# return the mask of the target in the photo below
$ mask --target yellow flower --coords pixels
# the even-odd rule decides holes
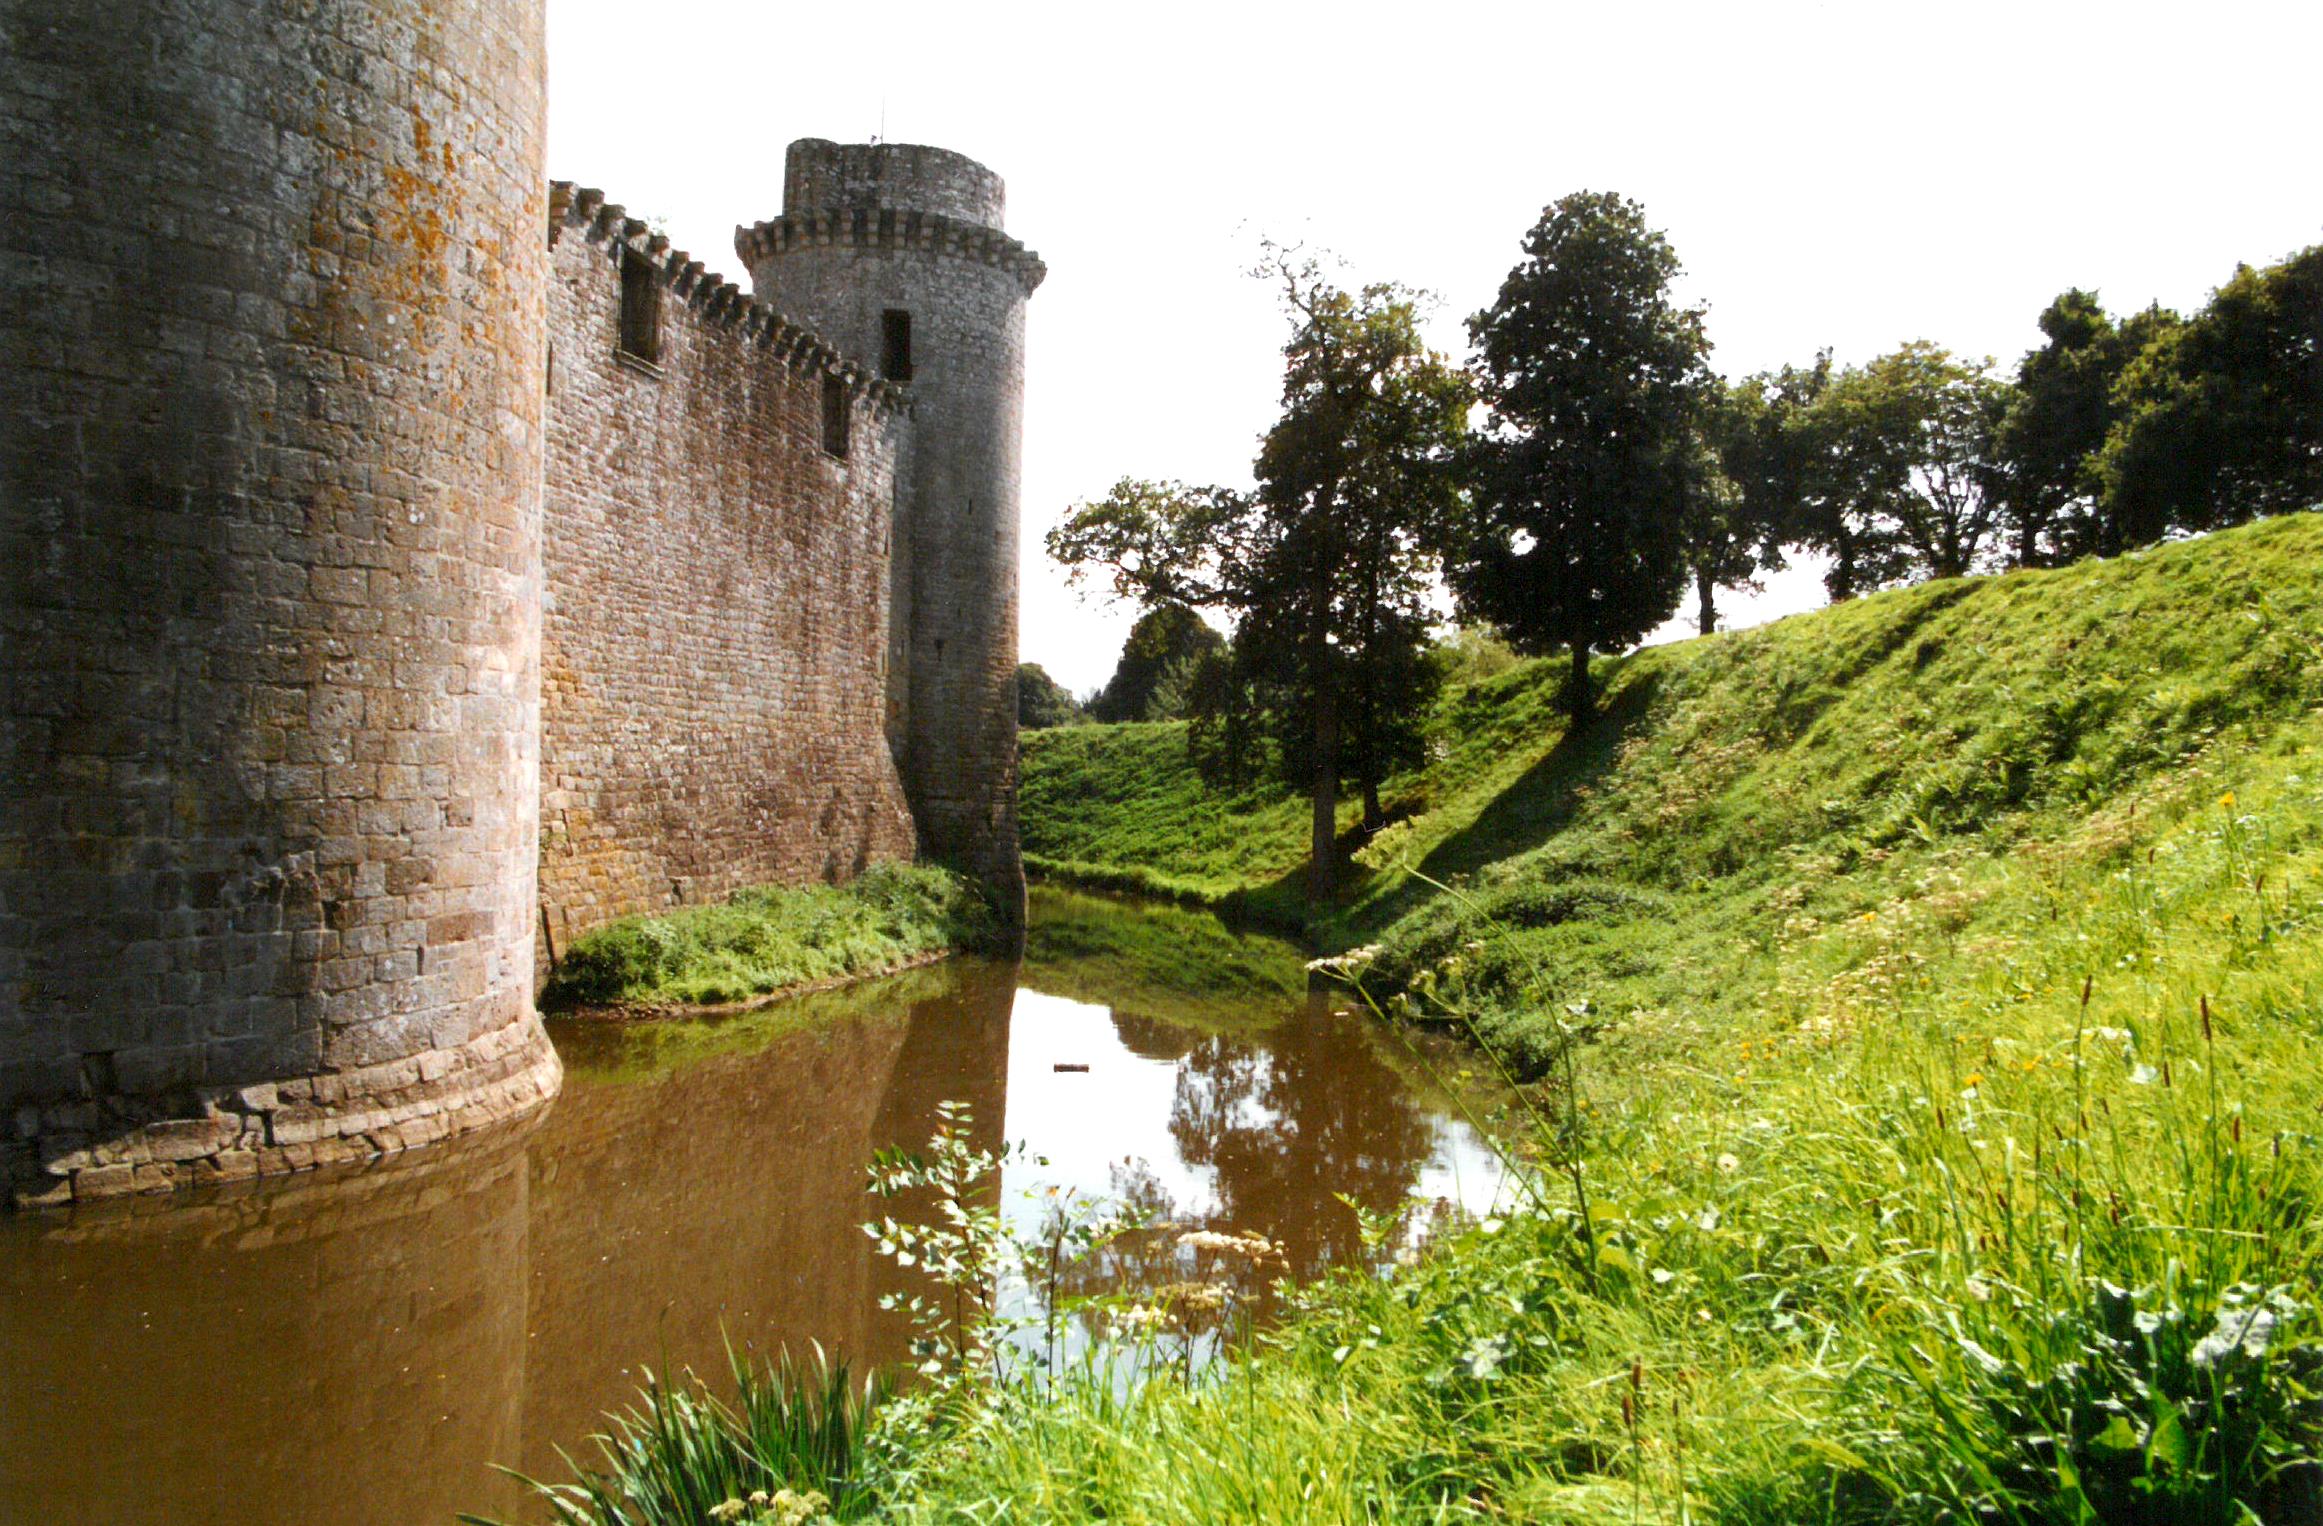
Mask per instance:
[[[2236,802],[2236,798],[2233,790],[2228,790],[2219,797],[2218,804],[2223,807],[2232,808]]]
[[[1972,1072],[1965,1079],[1964,1086],[1971,1088],[1981,1085],[1983,1078],[1980,1072]]]

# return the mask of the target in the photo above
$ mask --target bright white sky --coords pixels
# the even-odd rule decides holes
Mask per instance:
[[[798,136],[933,143],[971,154],[1007,179],[1010,231],[1047,258],[1051,275],[1031,303],[1025,449],[1022,653],[1078,692],[1108,677],[1131,616],[1070,592],[1039,549],[1048,526],[1123,475],[1241,483],[1276,403],[1282,325],[1269,291],[1244,276],[1261,233],[1337,250],[1353,279],[1396,279],[1443,295],[1437,342],[1463,356],[1462,316],[1488,303],[1542,206],[1573,189],[1613,189],[1641,201],[1687,263],[1684,296],[1709,302],[1715,364],[1730,376],[1810,358],[1820,345],[1858,362],[1916,336],[2009,362],[2037,341],[2036,314],[2064,286],[2094,286],[2110,307],[2197,306],[2240,260],[2263,264],[2323,238],[2316,62],[2323,54],[2323,3],[1705,5],[1031,5],[550,0],[550,171],[665,221],[678,245],[739,280],[731,230],[778,213],[783,147]],[[1802,607],[1820,596],[1812,576],[1789,578],[1741,620]]]

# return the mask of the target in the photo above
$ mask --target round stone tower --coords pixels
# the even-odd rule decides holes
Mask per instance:
[[[737,231],[736,246],[760,298],[911,391],[898,451],[893,539],[888,729],[925,849],[984,881],[1006,914],[1021,924],[1024,891],[1016,818],[1016,700],[1020,462],[1026,301],[1046,273],[1041,260],[1004,232],[1002,179],[965,156],[938,148],[895,144],[848,145],[806,138],[788,147],[781,218]]]
[[[0,0],[0,1179],[26,1204],[295,1168],[396,1149],[528,1109],[554,1093],[559,1071],[531,1004],[536,832],[545,228],[542,0],[130,0],[105,6]]]

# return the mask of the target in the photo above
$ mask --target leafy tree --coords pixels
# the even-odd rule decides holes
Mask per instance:
[[[1018,723],[1021,728],[1032,729],[1079,724],[1086,719],[1081,707],[1068,690],[1054,680],[1040,664],[1022,662],[1017,668]]]
[[[2159,333],[2124,369],[2112,397],[2119,414],[2099,456],[2106,511],[2124,545],[2154,539],[2171,528],[2207,529],[2323,504],[2323,246],[2315,246],[2261,271],[2243,265],[2185,325]]]
[[[1259,273],[1279,284],[1291,323],[1281,417],[1262,442],[1255,493],[1124,480],[1105,500],[1080,505],[1048,538],[1049,553],[1077,578],[1093,567],[1109,572],[1115,591],[1151,608],[1167,603],[1218,610],[1236,620],[1233,665],[1212,688],[1242,698],[1246,720],[1207,728],[1208,743],[1246,748],[1270,731],[1280,766],[1303,774],[1314,804],[1310,894],[1319,901],[1335,893],[1337,790],[1352,773],[1374,813],[1379,782],[1405,755],[1434,670],[1414,655],[1425,643],[1433,547],[1458,497],[1454,464],[1471,396],[1464,376],[1420,339],[1420,294],[1387,283],[1348,291],[1323,278],[1315,262],[1271,245]]]
[[[1836,558],[1828,583],[1836,599],[1912,575],[1959,576],[1981,564],[2000,526],[2002,498],[1992,442],[2009,402],[2008,384],[1927,341],[1914,341],[1860,368],[1847,368],[1822,391],[1805,422],[1810,444],[1809,491],[1816,542]]]
[[[1764,472],[1780,454],[1769,450],[1777,423],[1765,384],[1755,379],[1738,385],[1706,389],[1698,433],[1682,460],[1684,552],[1696,595],[1698,631],[1705,636],[1716,631],[1716,590],[1727,587],[1757,593],[1759,575],[1785,566],[1783,535],[1795,511],[1791,503],[1766,490],[1750,491],[1753,476]]]
[[[1996,464],[2002,473],[2013,558],[2020,565],[2058,565],[2084,556],[2116,553],[2124,547],[2120,527],[2104,511],[2098,454],[2122,415],[2115,394],[2125,368],[2144,348],[2180,324],[2176,315],[2154,306],[2118,324],[2101,308],[2096,294],[2076,288],[2060,294],[2039,317],[2046,344],[2021,358],[2013,395],[1995,438]]]
[[[1225,640],[1192,609],[1183,604],[1161,603],[1146,610],[1133,625],[1114,673],[1091,706],[1091,714],[1097,721],[1112,722],[1183,718],[1157,705],[1164,678],[1173,665],[1188,662],[1223,646]]]
[[[1480,390],[1491,409],[1490,425],[1472,453],[1473,515],[1447,557],[1447,579],[1466,613],[1493,621],[1521,652],[1568,648],[1573,659],[1566,701],[1577,722],[1593,711],[1587,661],[1594,648],[1627,646],[1658,625],[1677,604],[1687,575],[1685,525],[1692,425],[1707,378],[1702,310],[1677,306],[1669,289],[1681,266],[1666,237],[1646,226],[1642,207],[1617,195],[1583,192],[1551,205],[1524,238],[1524,259],[1508,274],[1493,306],[1469,320]]]
[[[1484,622],[1468,621],[1457,624],[1435,643],[1436,660],[1443,671],[1446,683],[1467,684],[1488,680],[1515,667],[1519,659],[1496,629]]]

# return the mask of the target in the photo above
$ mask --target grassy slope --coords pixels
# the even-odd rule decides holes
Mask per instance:
[[[991,908],[968,883],[948,870],[928,865],[880,864],[843,886],[759,887],[736,892],[726,902],[615,922],[578,938],[557,965],[541,996],[544,1009],[605,1005],[654,1008],[737,1002],[818,983],[880,973],[936,954],[985,946],[996,927]]]
[[[1586,1236],[1568,1183],[1493,1235],[1477,1230],[1401,1277],[1328,1285],[1279,1344],[1207,1394],[1157,1386],[1127,1407],[1098,1392],[1024,1412],[941,1461],[917,1510],[936,1518],[1005,1499],[1018,1519],[1428,1518],[1822,1520],[2232,1520],[2231,1494],[2269,1520],[2323,1518],[2311,1457],[2323,1442],[2321,1391],[2316,1057],[2323,1026],[2323,516],[2296,516],[2102,565],[1924,587],[1613,663],[1606,719],[1575,738],[1553,716],[1556,664],[1532,664],[1447,700],[1440,759],[1390,792],[1414,813],[1364,851],[1361,882],[1317,930],[1328,943],[1381,943],[1373,984],[1467,1019],[1524,1069],[1549,1061],[1560,1022],[1587,1030],[1574,1099],[1592,1198]],[[1167,727],[1035,739],[1026,749],[1026,813],[1045,859],[1131,868],[1130,852],[1192,892],[1276,896],[1297,869],[1296,805],[1254,798],[1215,808],[1191,794]],[[2290,1299],[2265,1357],[2199,1353],[2242,1285]],[[1037,805],[1074,777],[1102,786],[1062,813]]]

